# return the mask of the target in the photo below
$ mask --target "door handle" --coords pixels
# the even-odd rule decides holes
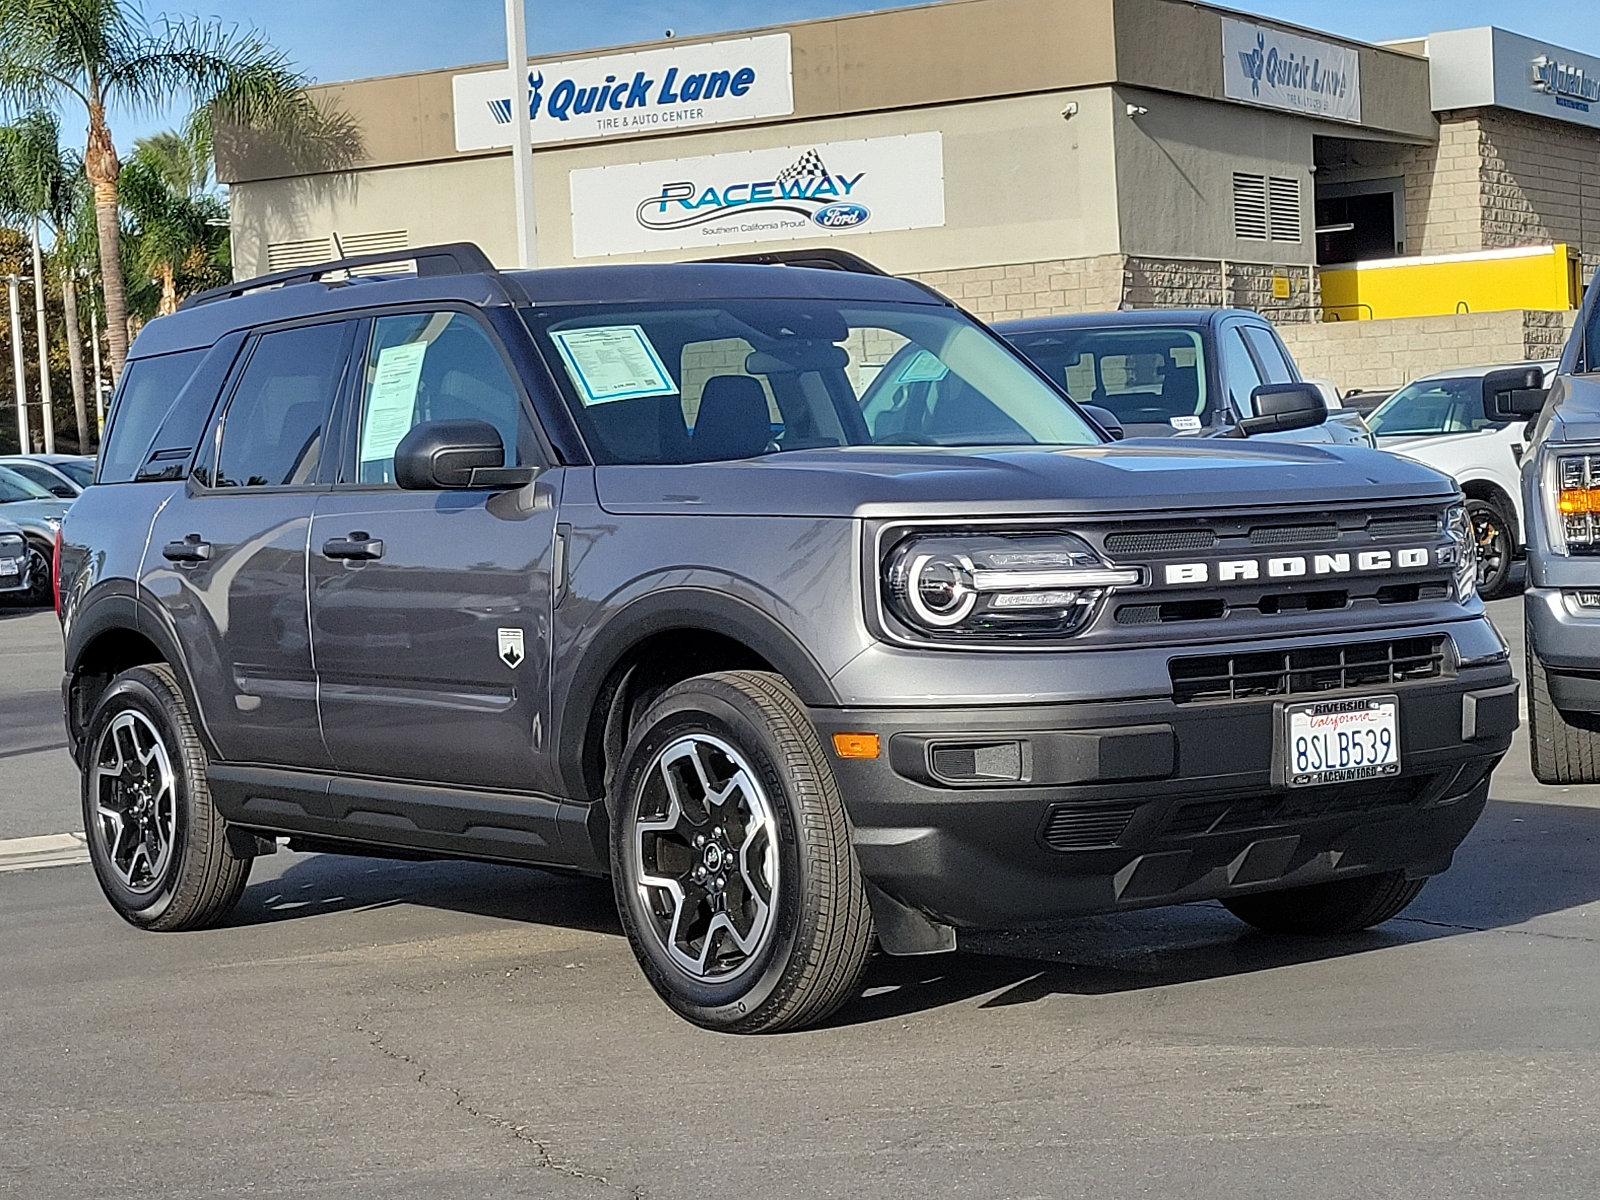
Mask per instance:
[[[381,558],[384,552],[384,545],[381,539],[372,538],[364,531],[350,533],[346,538],[329,538],[322,547],[322,554],[331,559],[354,560],[375,560]]]
[[[178,563],[197,563],[209,560],[212,554],[212,545],[204,540],[196,533],[190,533],[182,540],[167,543],[162,550],[163,557],[170,561]]]

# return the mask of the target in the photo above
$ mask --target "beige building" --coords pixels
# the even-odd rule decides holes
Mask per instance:
[[[1438,336],[1371,320],[1323,324],[1318,266],[1345,261],[1560,242],[1576,248],[1587,275],[1600,260],[1600,97],[1588,100],[1600,63],[1494,30],[1468,30],[1382,47],[1176,0],[949,0],[940,3],[531,63],[539,265],[693,258],[834,245],[930,282],[985,319],[1121,307],[1233,304],[1260,309],[1287,326],[1306,368],[1356,385],[1395,382],[1428,362]],[[316,163],[260,143],[221,146],[218,173],[231,189],[235,265],[241,276],[346,254],[457,240],[477,241],[497,263],[515,265],[508,72],[489,65],[357,81],[318,90],[351,120],[361,143],[355,158]],[[1527,350],[1565,330],[1560,313],[1504,317],[1494,333],[1510,352],[1516,328]]]

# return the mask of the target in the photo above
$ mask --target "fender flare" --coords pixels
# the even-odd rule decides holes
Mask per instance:
[[[209,755],[214,759],[218,757],[215,743],[206,725],[205,714],[197,702],[193,676],[179,640],[163,616],[160,607],[142,595],[137,586],[122,580],[89,594],[73,615],[64,646],[65,677],[63,683],[64,715],[71,744],[76,748],[84,732],[75,726],[69,696],[71,687],[79,675],[83,658],[88,648],[104,635],[120,632],[132,633],[152,644],[165,662],[174,670],[179,686],[189,705],[190,713]]]
[[[766,661],[789,682],[802,702],[809,706],[834,706],[839,703],[827,674],[797,638],[772,617],[747,602],[708,588],[687,586],[654,590],[627,604],[599,627],[581,651],[581,662],[556,710],[559,714],[557,745],[559,768],[568,796],[587,796],[590,790],[583,779],[584,752],[591,736],[593,712],[608,678],[633,647],[652,635],[676,629],[717,634],[741,643]]]

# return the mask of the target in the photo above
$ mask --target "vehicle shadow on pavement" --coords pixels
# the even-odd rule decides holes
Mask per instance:
[[[404,905],[431,907],[495,919],[563,927],[610,935],[621,935],[609,881],[534,869],[455,861],[404,861],[328,854],[296,855],[280,874],[251,884],[226,924],[237,927],[300,919],[331,913],[373,910]],[[269,868],[277,855],[261,860]]]
[[[1028,1004],[1056,995],[1093,996],[1119,994],[1273,970],[1515,925],[1600,900],[1600,806],[1492,801],[1448,873],[1435,879],[1402,916],[1373,931],[1336,937],[1300,938],[1265,935],[1245,926],[1215,902],[1095,916],[1027,930],[965,934],[959,953],[917,958],[874,957],[860,996],[828,1023],[836,1027],[889,1020],[983,997],[984,1008]],[[227,924],[239,927],[405,905],[436,908],[500,920],[556,926],[621,937],[610,882],[533,869],[449,861],[412,862],[322,854],[291,856],[279,875],[253,883]]]
[[[1266,935],[1248,928],[1215,902],[1086,918],[1028,931],[974,933],[963,938],[961,953],[923,958],[876,957],[869,968],[862,997],[847,1006],[829,1023],[842,1026],[892,1019],[981,997],[983,1008],[1027,1004],[1055,995],[1093,996],[1130,992],[1279,969],[1415,943],[1523,925],[1540,917],[1600,901],[1600,806],[1492,801],[1449,872],[1433,880],[1403,915],[1376,929],[1339,937],[1301,938]]]

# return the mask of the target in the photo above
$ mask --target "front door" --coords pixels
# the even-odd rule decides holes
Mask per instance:
[[[326,452],[330,413],[346,367],[355,324],[335,321],[268,332],[253,340],[218,420],[198,454],[193,477],[158,513],[140,571],[143,588],[158,599],[186,653],[207,727],[224,761],[326,770],[331,764],[320,731],[306,597],[306,545],[314,506],[332,473]]]
[[[537,791],[547,776],[551,575],[560,471],[547,471],[528,487],[508,492],[400,490],[393,482],[393,451],[414,423],[474,417],[499,429],[509,465],[538,462],[528,407],[493,333],[470,311],[435,311],[383,316],[370,321],[352,405],[339,485],[318,501],[310,530],[311,623],[324,734],[338,769],[351,775],[477,788]]]

